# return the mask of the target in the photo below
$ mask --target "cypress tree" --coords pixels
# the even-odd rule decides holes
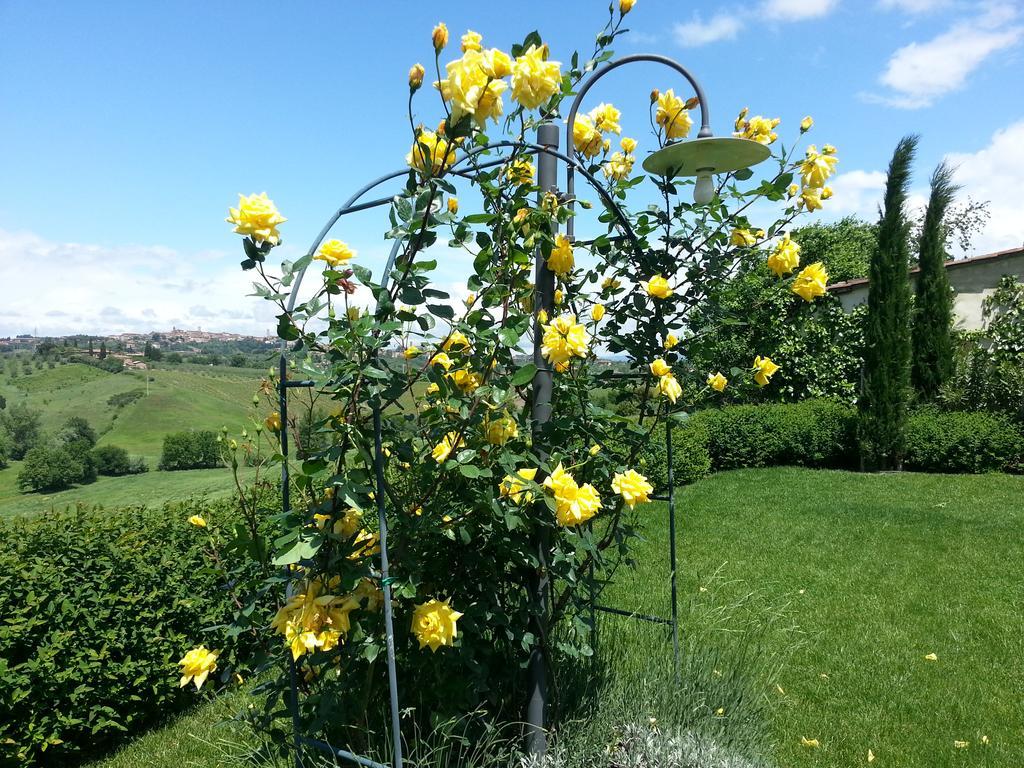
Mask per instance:
[[[945,216],[959,188],[952,182],[953,170],[943,161],[932,174],[930,194],[919,245],[919,269],[912,335],[913,351],[912,382],[922,400],[932,400],[937,396],[941,387],[952,373],[953,365],[952,325],[953,321],[953,297],[944,264],[946,258],[945,243]]]
[[[901,469],[904,449],[904,434],[910,389],[910,361],[911,357],[908,225],[906,211],[911,166],[916,152],[918,137],[910,134],[899,141],[889,165],[883,205],[878,233],[878,244],[870,261],[862,391],[859,400],[859,437],[862,466],[875,469]]]

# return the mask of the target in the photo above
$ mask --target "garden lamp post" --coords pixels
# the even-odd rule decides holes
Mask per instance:
[[[575,161],[574,127],[578,110],[588,91],[605,75],[627,64],[649,62],[666,65],[684,77],[694,90],[701,113],[701,126],[695,139],[667,144],[647,157],[641,167],[650,174],[665,177],[695,177],[694,202],[699,205],[710,203],[714,196],[713,174],[732,172],[755,165],[771,156],[768,147],[749,139],[734,137],[714,137],[710,125],[710,114],[705,93],[696,78],[683,66],[671,58],[655,54],[634,54],[614,61],[596,70],[580,84],[566,119],[566,154],[558,153],[558,129],[554,123],[546,122],[537,127],[538,162],[537,179],[539,199],[549,192],[558,196],[558,162],[566,156]],[[532,582],[534,607],[542,626],[528,662],[527,753],[542,756],[547,750],[547,708],[548,688],[547,671],[541,646],[546,631],[548,578],[546,573],[548,541],[543,533],[537,536],[538,570]],[[539,321],[535,321],[533,360],[537,368],[532,387],[531,408],[535,449],[542,460],[547,458],[547,449],[538,438],[550,416],[553,385],[553,370],[542,354],[542,330]],[[554,308],[554,275],[538,251],[535,266],[535,308],[551,315]],[[575,163],[566,161],[566,192],[563,198],[571,210],[575,203]],[[574,218],[569,216],[566,227],[569,240],[574,236]]]

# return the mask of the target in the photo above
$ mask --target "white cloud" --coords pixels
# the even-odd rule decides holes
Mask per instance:
[[[895,10],[911,14],[919,14],[928,13],[946,7],[950,6],[950,0],[879,0],[878,6],[885,10]]]
[[[960,194],[961,201],[968,195],[977,201],[989,200],[991,217],[984,231],[975,238],[973,251],[977,254],[1017,247],[1024,245],[1024,217],[1020,200],[1020,182],[1024,175],[1024,118],[996,132],[988,145],[975,153],[955,153],[947,156],[947,161],[956,168],[955,179],[963,188]]]
[[[881,171],[855,170],[839,174],[829,183],[834,193],[825,210],[830,217],[838,218],[853,215],[872,222],[877,218],[878,208],[885,185],[886,174]]]
[[[940,96],[963,87],[969,75],[995,53],[1016,45],[1024,36],[1024,26],[1007,26],[1017,17],[1017,11],[1010,3],[987,4],[985,13],[975,19],[959,22],[947,31],[924,43],[914,42],[897,50],[890,59],[879,81],[895,93],[888,96],[870,96],[870,100],[879,100],[897,107],[913,109],[929,106]]]
[[[761,8],[761,12],[770,19],[780,21],[799,21],[814,18],[818,18],[828,14],[838,6],[838,0],[765,0]]]
[[[122,246],[110,248],[84,244],[51,242],[33,233],[0,231],[0,285],[5,286],[4,311],[0,321],[0,336],[30,333],[37,329],[40,335],[59,335],[78,332],[114,333],[200,327],[215,330],[262,335],[276,326],[269,303],[251,296],[252,276],[241,271],[236,255],[209,252],[186,255],[164,246]]]
[[[971,251],[965,255],[975,255],[1024,246],[1024,219],[1018,193],[1020,179],[1024,177],[1024,118],[995,132],[987,146],[973,153],[954,153],[946,156],[947,162],[955,168],[955,182],[962,186],[956,201],[963,204],[969,197],[977,202],[989,201],[991,216],[983,231],[974,236]],[[870,221],[876,221],[887,175],[882,171],[855,170],[837,175],[831,183],[834,195],[823,212],[829,220],[851,215]],[[908,201],[908,213],[912,216],[921,215],[927,202],[928,187],[923,183],[911,190]],[[927,178],[931,168],[918,168],[915,173],[919,180]]]
[[[702,21],[699,15],[695,15],[693,20],[689,22],[676,24],[673,31],[676,41],[684,47],[696,47],[723,40],[733,40],[743,25],[740,19],[736,13],[719,13],[712,17],[706,22]]]

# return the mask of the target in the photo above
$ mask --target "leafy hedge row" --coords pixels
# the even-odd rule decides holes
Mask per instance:
[[[856,409],[830,400],[809,400],[793,404],[741,405],[698,412],[683,425],[673,429],[673,462],[676,484],[690,483],[714,471],[742,468],[788,465],[822,468],[856,469],[859,464],[856,432],[857,418]],[[987,413],[922,410],[911,415],[907,425],[905,469],[915,471],[953,473],[1024,472],[1024,437],[1018,427],[1004,417]],[[663,427],[657,427],[640,450],[638,462],[659,491],[667,484],[667,459]],[[624,454],[622,445],[611,448]]]
[[[233,513],[230,501],[170,503],[161,509],[77,510],[0,521],[0,743],[0,765],[66,765],[100,751],[193,700],[196,692],[178,689],[177,663],[187,649],[205,642],[199,628],[225,623],[232,611],[229,597],[210,568],[204,550],[207,532],[186,522],[191,514],[229,523]]]

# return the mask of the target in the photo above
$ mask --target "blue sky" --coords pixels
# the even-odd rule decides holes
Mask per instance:
[[[185,325],[262,333],[267,311],[245,295],[245,278],[237,271],[238,241],[222,219],[239,192],[267,191],[287,217],[285,254],[299,254],[335,206],[368,178],[401,166],[410,140],[405,116],[406,72],[415,61],[431,64],[430,29],[444,19],[454,36],[445,61],[456,54],[457,36],[470,27],[483,34],[485,44],[506,49],[536,27],[562,62],[576,49],[589,52],[607,6],[599,2],[443,3],[410,3],[274,2],[224,3],[61,2],[0,0],[0,284],[21,285],[0,308],[0,333],[143,330]],[[826,219],[850,212],[872,217],[887,158],[900,135],[922,133],[915,189],[920,193],[933,166],[947,154],[959,164],[966,193],[992,201],[993,219],[975,247],[978,253],[1024,242],[1019,186],[1024,170],[1024,104],[1019,96],[1024,66],[1024,7],[1012,0],[759,0],[711,2],[640,0],[628,18],[631,35],[617,44],[617,53],[658,52],[674,56],[693,70],[708,92],[715,133],[728,134],[739,107],[783,119],[780,135],[791,137],[801,116],[815,116],[814,140],[836,144],[842,164]],[[639,64],[608,77],[593,91],[594,101],[612,101],[624,110],[624,131],[648,145],[646,105],[650,88],[681,87],[666,70]],[[341,235],[370,260],[382,252],[384,219],[366,214],[346,223]],[[417,118],[432,125],[442,113],[425,88],[418,101]],[[456,280],[457,262],[444,277]]]

